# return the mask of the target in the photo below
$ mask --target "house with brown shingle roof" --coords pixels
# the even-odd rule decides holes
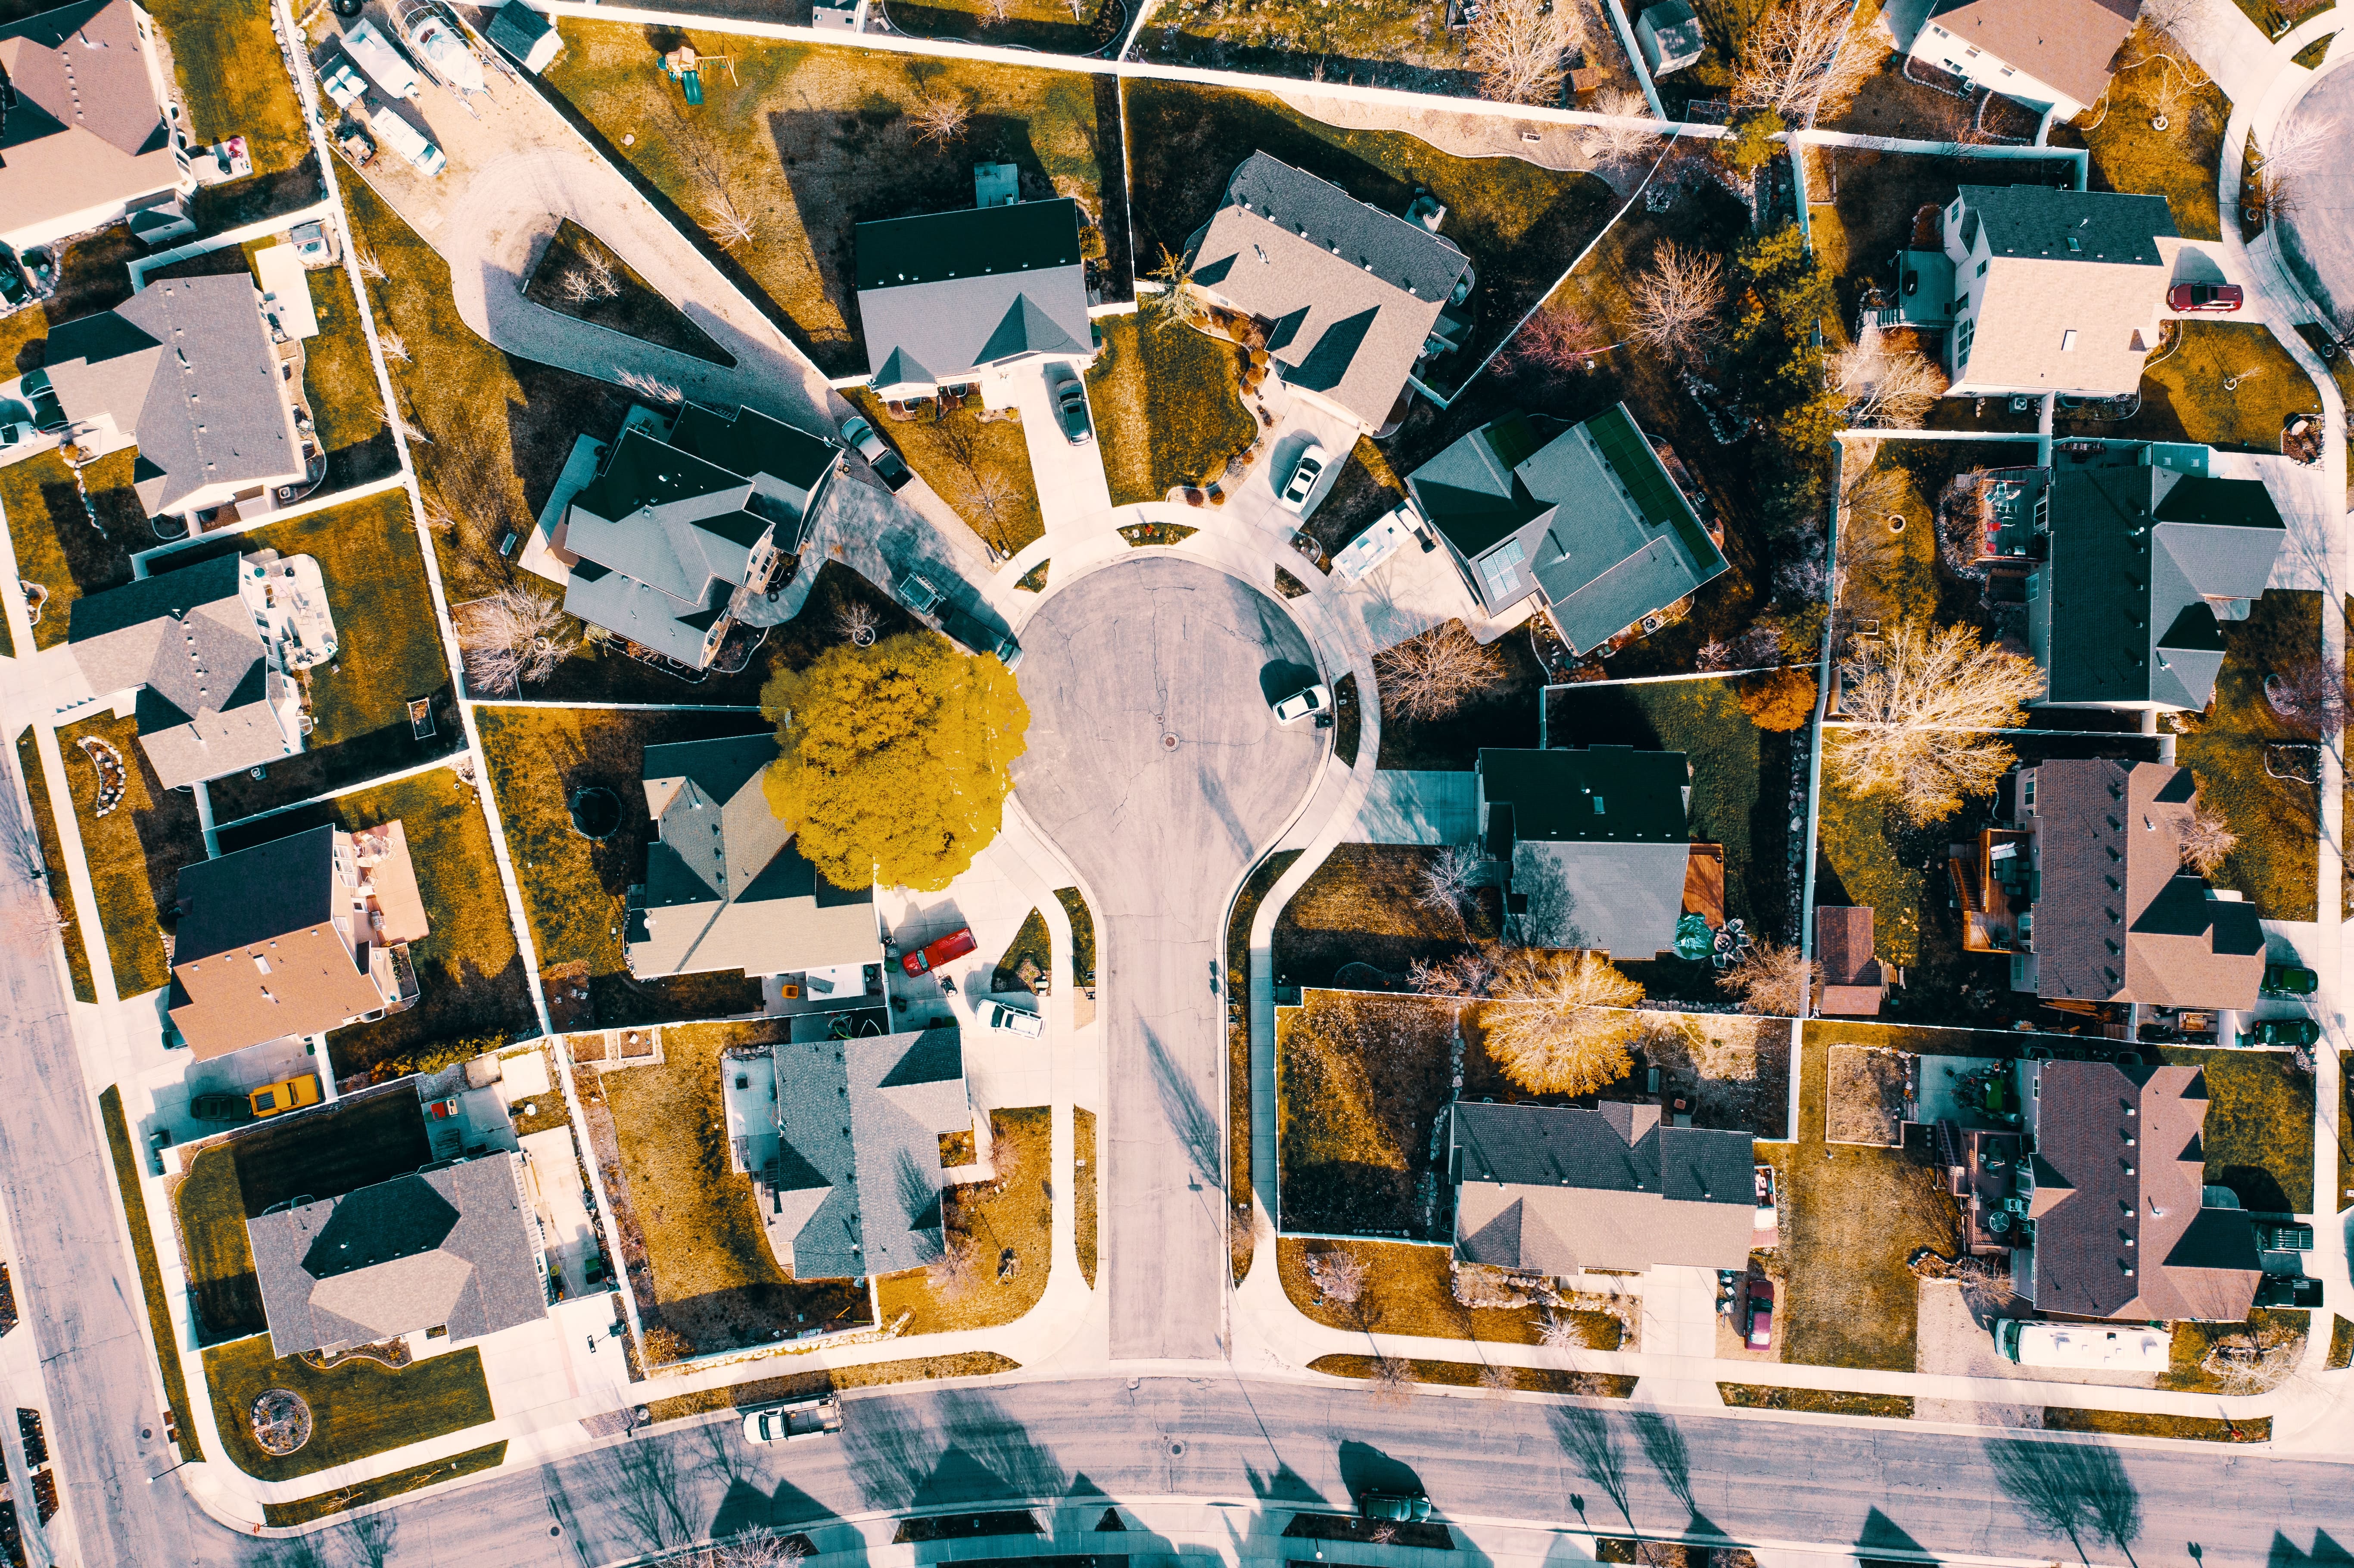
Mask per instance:
[[[2191,1065],[2123,1066],[2101,1061],[2025,1062],[2025,1127],[2035,1141],[2024,1183],[2032,1245],[2013,1250],[2014,1278],[2041,1316],[2160,1320],[2241,1321],[2247,1318],[2261,1276],[2261,1258],[2246,1212],[2208,1202],[2201,1136],[2208,1098],[2202,1070]]]
[[[2037,109],[2052,109],[2054,119],[2070,120],[2081,114],[2107,90],[2114,58],[2134,25],[2141,0],[1939,0],[1910,44],[1910,56]]]
[[[0,241],[16,251],[110,225],[133,213],[135,229],[158,237],[187,227],[178,199],[196,188],[189,160],[167,119],[171,85],[150,17],[133,0],[83,0],[0,26]]]

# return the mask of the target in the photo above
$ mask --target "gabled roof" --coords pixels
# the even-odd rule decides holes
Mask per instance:
[[[1994,259],[2037,259],[2074,263],[2160,268],[2166,263],[2157,240],[2179,238],[2162,196],[2062,189],[2041,185],[1963,185],[1956,187],[1967,210],[1977,213]],[[2049,0],[2037,0],[2038,8],[2049,9]]]
[[[1755,1214],[1753,1142],[1747,1133],[1663,1126],[1659,1107],[1609,1102],[1592,1109],[1459,1102],[1449,1107],[1456,1189],[1455,1251],[1465,1261],[1564,1277],[1585,1268],[1646,1269],[1659,1266],[1745,1267]]]
[[[1516,840],[1610,842],[1688,842],[1685,789],[1690,777],[1688,760],[1681,752],[1638,751],[1629,747],[1598,745],[1581,749],[1481,749],[1475,763],[1482,802],[1511,804],[1511,830]]]
[[[1956,37],[2086,105],[2094,104],[2109,84],[2111,62],[2132,28],[2141,0],[1942,0],[1929,17]]]
[[[1519,939],[1530,946],[1603,951],[1642,961],[1672,944],[1681,907],[1690,853],[1685,789],[1689,767],[1682,753],[1640,752],[1626,747],[1596,746],[1584,750],[1483,749],[1474,763],[1479,799],[1485,809],[1488,853],[1507,862],[1514,925]]]
[[[981,367],[1031,355],[1087,355],[1092,343],[1076,203],[1066,198],[863,223],[854,231],[859,311],[875,387],[885,388],[970,381]]]
[[[13,94],[0,89],[0,224],[10,229],[115,201],[131,201],[176,185],[181,177],[148,67],[146,49],[130,0],[83,0],[0,26],[0,76]]]

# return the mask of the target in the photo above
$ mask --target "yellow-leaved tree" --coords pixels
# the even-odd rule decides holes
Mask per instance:
[[[1011,762],[1023,752],[1030,715],[1011,673],[994,655],[968,656],[935,632],[920,631],[885,639],[870,647],[835,646],[801,672],[780,671],[762,690],[762,711],[776,722],[782,754],[765,778],[771,810],[796,829],[801,852],[835,885],[854,889],[874,881],[927,892],[944,888],[1001,830]]]

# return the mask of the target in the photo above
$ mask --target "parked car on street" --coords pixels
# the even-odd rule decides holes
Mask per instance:
[[[1329,454],[1320,444],[1312,442],[1301,454],[1288,482],[1278,493],[1278,504],[1291,513],[1304,515],[1310,496],[1313,493],[1329,460]]]
[[[248,1097],[239,1093],[217,1093],[194,1096],[189,1104],[189,1116],[199,1121],[236,1124],[254,1119],[254,1109]]]
[[[0,425],[0,450],[7,449],[28,444],[37,439],[38,432],[31,423],[20,423]]]
[[[2253,1034],[2258,1044],[2270,1046],[2309,1046],[2317,1044],[2321,1037],[2321,1028],[2316,1021],[2307,1018],[2262,1020],[2254,1026]]]
[[[822,1398],[769,1406],[746,1413],[743,1427],[747,1442],[762,1446],[839,1434],[843,1425],[839,1398],[830,1395]]]
[[[1091,418],[1083,383],[1068,366],[1057,365],[1046,372],[1047,387],[1055,401],[1058,419],[1068,442],[1073,445],[1082,445],[1093,440]]]
[[[2293,996],[2312,995],[2317,988],[2317,974],[2313,969],[2291,965],[2268,965],[2264,969],[2261,986],[2263,991],[2277,995]]]
[[[265,1118],[320,1103],[320,1087],[316,1075],[303,1075],[251,1090],[249,1097],[251,1113],[255,1118]]]
[[[2176,312],[2231,313],[2240,310],[2244,302],[2243,291],[2240,286],[2227,283],[2187,282],[2173,285],[2168,292],[2168,309]]]
[[[1320,683],[1308,687],[1274,704],[1274,716],[1278,723],[1288,724],[1311,715],[1330,712],[1332,701],[1329,688]]]
[[[1429,1499],[1425,1494],[1369,1490],[1362,1495],[1360,1501],[1361,1514],[1367,1520],[1397,1522],[1418,1522],[1429,1520],[1431,1510]]]
[[[1774,1305],[1774,1290],[1770,1280],[1754,1278],[1749,1284],[1745,1311],[1745,1341],[1749,1349],[1769,1349],[1772,1341],[1772,1319]]]
[[[901,961],[904,972],[910,977],[920,976],[959,958],[976,951],[977,942],[969,926],[941,937],[922,948],[903,955]]]
[[[1038,1013],[992,1001],[986,1004],[982,1010],[983,1022],[988,1029],[1033,1039],[1043,1036],[1043,1019]]]
[[[913,478],[912,471],[864,418],[854,415],[843,422],[841,429],[845,442],[864,460],[890,490],[896,493]]]

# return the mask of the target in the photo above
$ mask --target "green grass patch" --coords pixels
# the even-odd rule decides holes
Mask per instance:
[[[2106,104],[2082,118],[2093,126],[2054,124],[2050,140],[2053,145],[2084,145],[2090,151],[2089,189],[2158,194],[2166,197],[2177,228],[2186,239],[2220,240],[2217,203],[2218,164],[2231,102],[2221,88],[2209,81],[2192,88],[2177,61],[2183,52],[2143,26],[2123,46],[2122,58],[2143,62],[2111,78]],[[2152,120],[2162,117],[2168,122],[2163,131],[2154,128]]]
[[[994,964],[990,989],[993,992],[1034,989],[1034,979],[1052,979],[1051,937],[1043,914],[1034,907],[1026,916],[1008,948]],[[1032,965],[1033,980],[1027,981],[1018,973],[1024,961]]]
[[[65,856],[34,733],[28,729],[16,739],[16,750],[20,772],[26,782],[43,862],[48,872],[47,886],[60,923],[60,934],[75,996],[80,1002],[94,1003],[97,998],[85,940],[80,926],[74,892],[75,875]]]
[[[1085,987],[1096,984],[1096,936],[1093,917],[1082,894],[1076,886],[1055,890],[1055,896],[1065,908],[1072,928],[1074,983]]]
[[[167,983],[171,974],[160,923],[172,905],[180,867],[207,857],[193,795],[163,787],[138,740],[136,720],[108,715],[58,732],[86,861],[119,995],[126,999],[150,993]],[[95,814],[101,779],[95,762],[79,743],[83,737],[110,743],[122,759],[126,785],[120,804],[103,817]]]
[[[536,950],[552,961],[584,962],[590,1005],[599,1023],[608,1026],[699,1016],[723,1016],[758,1010],[758,986],[734,970],[639,982],[626,974],[620,937],[627,888],[645,876],[645,847],[652,836],[642,789],[642,758],[645,746],[758,732],[769,727],[755,715],[484,708],[476,712],[484,754]],[[571,789],[592,784],[610,789],[622,802],[623,822],[610,837],[594,844],[573,831],[567,808]]]
[[[206,1350],[203,1358],[215,1414],[229,1459],[247,1474],[269,1482],[292,1479],[489,1423],[495,1418],[479,1350],[472,1347],[433,1355],[395,1371],[366,1360],[346,1361],[323,1372],[298,1357],[275,1359],[267,1334]],[[310,1405],[313,1434],[302,1448],[281,1458],[269,1455],[251,1436],[250,1412],[254,1400],[271,1387],[291,1390]]]
[[[465,1452],[450,1460],[417,1466],[329,1492],[288,1502],[264,1502],[265,1526],[282,1529],[296,1527],[398,1497],[441,1482],[498,1467],[504,1462],[508,1443],[501,1441]]]
[[[1915,1410],[1913,1398],[1909,1396],[1724,1383],[1717,1384],[1723,1403],[1730,1407],[1912,1420]]]
[[[1161,325],[1150,316],[1119,316],[1101,320],[1102,349],[1087,376],[1108,484],[1115,505],[1162,501],[1174,486],[1204,483],[1225,473],[1228,461],[1252,444],[1258,433],[1257,421],[1239,399],[1236,378],[1240,351],[1224,340],[1182,327]]]
[[[146,10],[167,40],[195,140],[205,144],[234,135],[244,136],[257,175],[293,169],[312,151],[301,106],[272,29],[270,6],[262,0],[158,0]]]
[[[898,449],[912,471],[941,495],[980,538],[1007,557],[1045,535],[1023,425],[1017,418],[982,418],[977,397],[968,398],[968,405],[942,413],[937,401],[920,405],[915,417],[903,419],[890,416],[882,401],[862,387],[843,394]]]
[[[166,1401],[173,1415],[176,1444],[184,1462],[201,1461],[206,1456],[194,1427],[189,1394],[178,1354],[178,1344],[140,1180],[140,1160],[130,1134],[119,1086],[110,1086],[99,1097],[111,1160],[132,1242],[152,1336],[156,1349]]]
[[[2279,454],[2284,429],[2297,415],[2320,415],[2319,395],[2309,377],[2266,327],[2251,323],[2194,320],[2166,323],[2162,346],[2146,361],[2139,410],[2128,420],[2102,422],[2059,415],[2059,432],[2115,439],[2195,442],[2230,450]]]
[[[2081,1409],[2067,1407],[2045,1407],[2041,1425],[2046,1431],[2088,1433],[2221,1443],[2268,1443],[2272,1435],[2271,1416],[2253,1417],[2234,1422],[2212,1418]]]
[[[1043,593],[1047,582],[1050,560],[1042,560],[1017,579],[1015,586],[1019,589],[1034,593]]]
[[[408,948],[421,990],[418,1003],[405,1012],[336,1031],[330,1041],[336,1076],[366,1073],[378,1062],[433,1041],[513,1034],[532,1030],[537,1019],[501,880],[496,874],[491,835],[477,793],[451,769],[438,769],[231,829],[219,837],[224,853],[330,823],[347,832],[398,820],[403,824],[430,933]]]
[[[2307,740],[2275,714],[2263,694],[2266,674],[2296,669],[2318,658],[2320,599],[2313,592],[2274,589],[2254,601],[2247,620],[2223,622],[2225,654],[2213,702],[2204,715],[2190,716],[2191,730],[2178,740],[2177,761],[2194,771],[2203,800],[2222,812],[2239,840],[2214,877],[2218,885],[2242,891],[2267,919],[2310,920],[2317,916],[2319,804],[2316,787],[2273,776],[2266,759],[2282,760],[2277,743]]]
[[[140,543],[103,535],[94,525],[72,469],[53,450],[0,468],[0,513],[5,513],[21,578],[47,590],[32,630],[35,649],[45,650],[64,644],[69,632],[71,607],[80,598],[129,582],[133,578],[129,553]]]
[[[2163,1047],[2158,1054],[2168,1064],[2199,1065],[2202,1070],[2209,1097],[2200,1139],[2205,1160],[2204,1183],[2232,1188],[2245,1209],[2259,1213],[2309,1213],[2315,1209],[2314,1157],[2316,1111],[2313,1079],[2295,1072],[2284,1052]]]

